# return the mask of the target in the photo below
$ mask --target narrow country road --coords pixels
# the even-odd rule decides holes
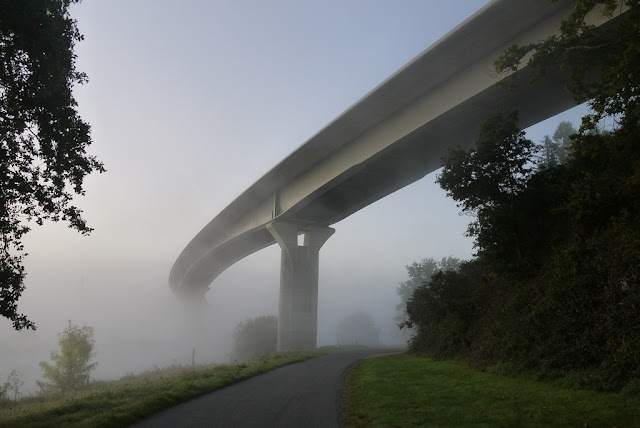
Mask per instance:
[[[369,355],[390,351],[386,349],[359,349],[334,353],[283,367],[197,398],[157,414],[133,426],[136,427],[306,427],[339,427],[339,418],[340,395],[347,368],[355,362]]]

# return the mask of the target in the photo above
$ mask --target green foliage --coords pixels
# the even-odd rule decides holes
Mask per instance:
[[[575,134],[565,162],[534,172],[514,199],[515,217],[488,216],[482,219],[490,230],[509,229],[508,221],[517,221],[522,254],[526,256],[527,265],[505,264],[497,255],[508,254],[513,245],[508,240],[488,242],[478,239],[478,258],[462,265],[460,271],[437,275],[428,283],[416,290],[407,305],[408,321],[416,326],[416,334],[411,340],[411,349],[438,358],[461,357],[481,366],[508,364],[520,370],[534,370],[547,377],[565,377],[571,385],[617,391],[640,380],[640,145],[638,140],[640,126],[627,125],[609,133]]]
[[[514,112],[507,115],[495,114],[486,120],[481,126],[476,146],[468,151],[459,147],[450,150],[443,160],[444,164],[437,181],[447,194],[459,203],[465,213],[474,214],[498,205],[511,202],[523,189],[532,173],[530,163],[534,150],[534,145],[517,126],[518,114]]]
[[[0,315],[12,321],[15,329],[35,328],[34,324],[17,311],[17,302],[24,289],[23,237],[30,229],[32,222],[42,225],[45,220],[66,221],[70,227],[84,234],[91,232],[81,215],[81,210],[72,204],[74,195],[84,195],[83,181],[86,175],[95,170],[104,172],[103,164],[85,152],[91,142],[89,125],[80,118],[76,109],[77,104],[72,92],[73,85],[86,82],[86,76],[76,71],[74,47],[82,38],[68,12],[69,6],[80,0],[32,0],[26,1],[0,0],[0,108]]]
[[[442,357],[455,357],[468,348],[469,342],[468,336],[477,318],[477,308],[478,302],[473,300],[476,285],[475,280],[476,271],[473,263],[463,262],[458,271],[449,270],[436,273],[430,281],[417,288],[407,303],[407,311],[408,319],[405,326],[416,328],[416,333],[410,340],[410,349],[416,352],[424,352],[430,355]]]
[[[411,349],[437,357],[460,357],[480,366],[504,366],[538,373],[542,377],[561,377],[568,385],[613,390],[637,390],[640,372],[640,0],[576,0],[572,13],[561,23],[560,34],[530,45],[509,47],[496,62],[496,70],[515,74],[526,54],[531,53],[528,65],[536,71],[535,79],[544,79],[548,68],[560,66],[570,69],[569,89],[578,101],[589,101],[593,113],[584,118],[579,132],[574,133],[570,123],[561,123],[552,138],[545,138],[540,169],[533,170],[532,146],[517,129],[514,115],[489,119],[482,127],[477,147],[471,151],[453,150],[445,160],[445,166],[438,181],[466,212],[477,215],[468,232],[476,238],[477,259],[463,265],[460,272],[437,276],[416,291],[407,305],[409,322],[417,326]],[[608,132],[598,131],[597,122],[604,117],[612,118],[616,126]],[[603,16],[613,18],[600,27],[590,24]]]
[[[49,380],[50,384],[38,383],[45,392],[56,391],[66,392],[87,386],[90,379],[90,374],[96,367],[98,362],[90,363],[91,359],[95,356],[94,348],[95,342],[93,328],[88,326],[78,327],[68,320],[68,325],[63,332],[58,334],[59,352],[51,352],[50,357],[53,364],[45,362],[39,362],[45,379]]]
[[[482,124],[476,147],[466,151],[459,147],[451,150],[443,159],[444,163],[442,171],[437,180],[441,187],[455,200],[465,213],[476,215],[476,220],[468,227],[468,235],[476,238],[476,247],[486,251],[499,251],[496,257],[509,261],[515,256],[515,263],[522,263],[523,251],[521,243],[521,228],[517,215],[519,209],[517,196],[524,190],[533,172],[532,162],[535,151],[534,143],[526,138],[517,125],[518,117],[516,112],[507,115],[497,114],[493,115]]]
[[[415,290],[421,285],[428,282],[436,272],[451,270],[456,270],[459,268],[460,260],[453,257],[443,257],[439,262],[431,258],[426,258],[419,262],[413,262],[410,266],[406,266],[407,272],[409,279],[400,283],[396,290],[401,299],[400,303],[396,305],[396,309],[397,313],[393,320],[402,328],[405,326],[406,316],[406,306],[408,301]]]
[[[362,311],[358,311],[348,316],[338,323],[336,331],[336,340],[339,345],[378,345],[379,329],[375,327],[375,321],[371,315]]]
[[[233,359],[240,361],[246,361],[255,359],[263,355],[275,353],[277,345],[278,317],[274,315],[262,315],[245,321],[241,321],[236,327],[234,331],[234,348]]]
[[[559,35],[550,36],[545,40],[524,45],[514,45],[507,49],[498,59],[495,64],[496,72],[512,73],[512,79],[526,54],[533,53],[527,63],[535,70],[535,79],[543,79],[549,68],[560,66],[569,70],[570,76],[567,86],[578,102],[588,101],[593,113],[583,118],[582,130],[595,129],[600,119],[606,116],[622,117],[622,121],[640,116],[640,0],[624,0],[620,3],[616,0],[576,0],[572,13],[562,21]],[[614,19],[600,27],[593,25],[593,18],[600,16]]]

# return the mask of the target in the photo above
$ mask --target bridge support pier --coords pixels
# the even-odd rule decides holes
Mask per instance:
[[[281,248],[280,290],[277,347],[277,351],[309,349],[315,349],[317,342],[318,275],[319,269],[319,250],[335,231],[332,227],[316,226],[301,228],[297,224],[274,221],[266,226]],[[303,246],[298,246],[298,236],[299,232],[304,232],[304,242]]]

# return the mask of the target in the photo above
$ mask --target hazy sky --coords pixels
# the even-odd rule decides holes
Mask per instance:
[[[28,250],[26,290],[19,306],[38,326],[37,332],[14,333],[8,320],[0,320],[0,382],[15,367],[33,388],[32,378],[39,377],[37,361],[46,360],[67,320],[94,326],[99,365],[95,376],[105,378],[155,365],[189,362],[195,345],[197,361],[222,360],[228,355],[233,327],[245,317],[277,313],[280,249],[274,245],[241,261],[217,278],[208,295],[208,311],[192,315],[182,309],[168,288],[167,277],[177,256],[198,231],[229,203],[279,161],[386,78],[485,4],[485,0],[446,1],[442,0],[388,1],[359,0],[287,1],[243,1],[87,0],[71,9],[86,40],[77,46],[78,68],[88,74],[91,82],[75,90],[81,115],[92,124],[93,144],[89,151],[104,161],[108,172],[87,179],[87,196],[77,200],[94,232],[85,238],[58,223],[34,230],[25,241]],[[406,278],[406,265],[426,257],[471,257],[472,241],[463,236],[468,220],[434,183],[434,173],[334,225],[336,233],[325,245],[320,255],[319,344],[334,343],[336,323],[358,309],[373,314],[386,342],[394,340],[392,319],[398,299],[395,286]],[[575,109],[527,131],[536,142],[553,131],[561,119],[579,123],[580,109]]]

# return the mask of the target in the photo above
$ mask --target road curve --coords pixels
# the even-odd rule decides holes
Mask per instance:
[[[339,412],[342,386],[347,369],[355,362],[371,354],[389,352],[389,349],[359,349],[334,353],[283,367],[205,395],[159,413],[133,426],[138,427],[288,427],[339,427]]]

